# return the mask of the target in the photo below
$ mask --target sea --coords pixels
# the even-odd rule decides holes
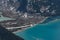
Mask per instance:
[[[57,20],[54,20],[44,24],[38,24],[32,27],[25,30],[21,32],[18,32],[15,34],[21,37],[25,39],[23,40],[60,40],[60,20],[59,19],[55,19]]]

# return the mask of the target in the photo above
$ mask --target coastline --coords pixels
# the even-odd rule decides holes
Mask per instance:
[[[58,17],[52,17],[46,18],[48,19],[41,24],[45,24],[48,23],[57,19],[60,19],[60,16],[56,16]]]
[[[16,33],[19,32],[24,31],[35,26],[36,25],[44,22],[48,17],[45,17],[44,20],[43,20],[36,24],[32,24],[32,27],[30,24],[28,28],[28,26],[26,27],[27,26],[23,26],[27,28],[23,28],[22,30],[19,30],[12,33]],[[21,25],[21,27],[22,27],[22,26]]]
[[[54,38],[55,37],[56,38],[57,35],[59,35],[60,32],[60,20],[58,19],[51,22],[47,23],[47,25],[46,24],[44,25],[43,23],[42,25],[38,25],[30,29],[27,29],[26,31],[23,31],[23,32],[17,32],[17,33],[15,33],[16,35],[23,37],[25,40],[29,40],[29,38],[31,38],[30,40],[34,39],[33,37],[39,38],[40,39],[42,37],[46,38],[46,40],[47,40],[47,37],[48,37],[48,40],[49,40],[49,38],[51,39],[51,38]],[[58,38],[60,37],[58,36]],[[53,35],[56,35],[56,36]],[[57,33],[57,34],[56,34]],[[28,34],[28,35],[27,34]],[[49,37],[48,36],[49,36]],[[53,36],[54,36],[54,37]]]

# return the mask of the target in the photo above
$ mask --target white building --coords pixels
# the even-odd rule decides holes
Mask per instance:
[[[23,16],[25,18],[29,17],[28,16],[26,12]]]

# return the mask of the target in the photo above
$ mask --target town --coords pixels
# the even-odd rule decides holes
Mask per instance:
[[[58,6],[57,5],[53,6],[54,5],[53,1],[52,3],[49,3],[48,0],[42,0],[44,1],[40,0],[28,0],[24,1],[24,5],[22,0],[21,1],[13,0],[0,0],[0,24],[7,29],[12,32],[18,31],[19,30],[23,30],[27,28],[32,27],[37,24],[40,23],[44,22],[49,16],[55,16],[56,14],[56,9],[54,9]],[[48,4],[45,3],[47,3],[48,1]],[[58,12],[57,15],[59,14]],[[52,6],[54,7],[51,7]],[[51,11],[50,12],[50,10],[51,10]]]

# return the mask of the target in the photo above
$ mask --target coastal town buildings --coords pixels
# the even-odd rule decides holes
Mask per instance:
[[[53,1],[51,4],[51,1],[47,0],[0,0],[0,20],[5,19],[2,21],[0,21],[0,25],[1,24],[5,27],[10,27],[8,28],[13,27],[19,27],[28,25],[32,26],[30,25],[41,23],[42,22],[49,17],[57,16],[59,13],[60,12],[56,10],[60,10],[58,9],[59,7],[58,6],[60,5],[55,5]],[[25,28],[27,28],[26,26]],[[8,19],[10,20],[7,20]],[[21,28],[20,27],[20,29],[21,29]]]

